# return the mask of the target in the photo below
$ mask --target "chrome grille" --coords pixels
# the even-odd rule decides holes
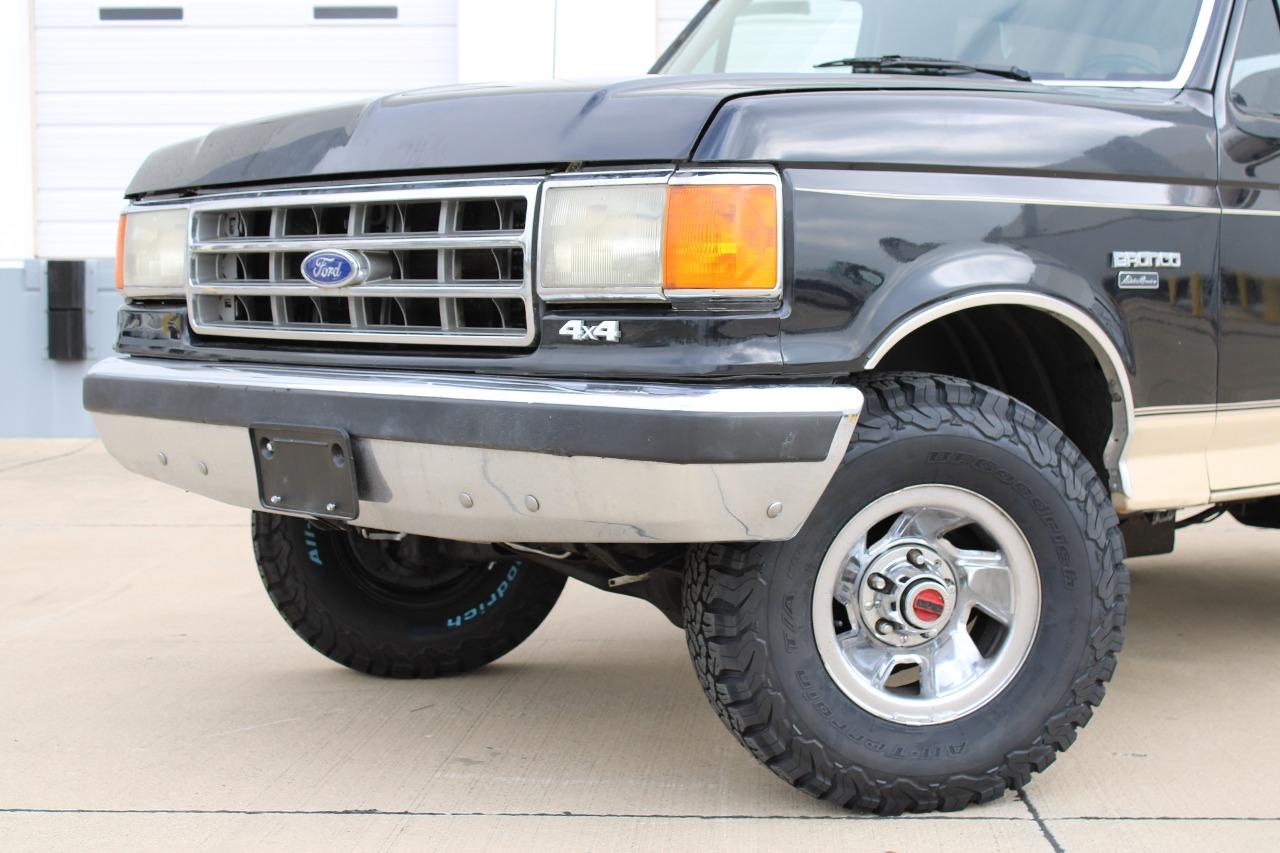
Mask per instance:
[[[517,347],[532,343],[535,333],[529,246],[538,180],[518,182],[477,181],[403,185],[372,190],[332,189],[225,197],[192,205],[188,295],[192,329],[202,334],[312,341],[504,346]],[[302,261],[310,252],[335,249],[353,250],[368,258],[371,273],[366,281],[338,290],[316,286],[302,278]]]

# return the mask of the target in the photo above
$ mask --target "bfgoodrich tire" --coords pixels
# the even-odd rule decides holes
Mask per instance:
[[[563,589],[565,577],[517,558],[499,560],[478,551],[469,559],[465,548],[415,536],[400,540],[367,540],[356,532],[324,529],[301,519],[255,512],[252,525],[254,550],[264,585],[274,605],[291,628],[308,644],[337,663],[367,674],[400,678],[427,678],[468,672],[500,658],[530,636],[551,610]]]
[[[1077,448],[1043,417],[996,391],[963,381],[925,375],[899,375],[870,380],[855,439],[822,500],[796,539],[783,543],[715,545],[692,550],[687,568],[684,602],[688,644],[700,682],[724,723],[758,759],[790,784],[841,806],[889,814],[959,809],[1020,787],[1070,745],[1103,695],[1121,645],[1128,590],[1121,534],[1105,488]]]

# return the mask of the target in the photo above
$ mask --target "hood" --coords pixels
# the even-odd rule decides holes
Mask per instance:
[[[345,177],[552,166],[576,162],[607,164],[685,161],[711,118],[725,101],[751,94],[859,89],[950,89],[1027,92],[1028,86],[978,78],[941,78],[811,75],[723,75],[692,77],[655,76],[619,82],[550,82],[541,84],[448,86],[403,93],[371,100],[223,126],[202,137],[161,148],[146,159],[126,192],[130,196],[207,187]]]

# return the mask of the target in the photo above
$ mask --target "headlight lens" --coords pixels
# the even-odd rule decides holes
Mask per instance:
[[[185,207],[160,210],[131,212],[122,217],[117,252],[117,284],[129,298],[154,298],[183,296],[186,273],[188,211]]]
[[[661,295],[662,267],[661,257],[666,190],[665,184],[605,186],[553,186],[547,188],[542,227],[540,286],[548,298],[590,295],[594,297]]]
[[[538,284],[541,296],[549,301],[662,300],[695,297],[775,298],[781,291],[779,182],[773,174],[709,174],[631,183],[585,182],[551,183],[545,191],[539,257]]]

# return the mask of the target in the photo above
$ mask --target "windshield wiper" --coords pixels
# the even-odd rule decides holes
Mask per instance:
[[[980,73],[1025,82],[1033,82],[1029,72],[1015,66],[1002,66],[964,63],[958,61],[925,57],[912,57],[897,55],[887,55],[879,57],[852,57],[833,60],[816,64],[814,68],[848,67],[852,73],[871,73],[888,72],[893,73],[945,75],[952,73]]]

